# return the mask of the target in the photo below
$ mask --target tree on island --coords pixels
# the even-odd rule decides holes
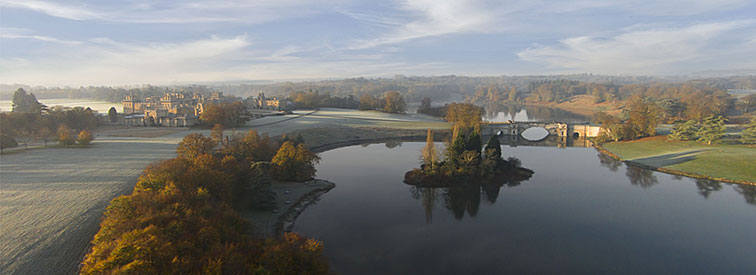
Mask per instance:
[[[420,169],[413,169],[405,174],[405,183],[420,186],[449,186],[468,182],[472,179],[487,181],[496,181],[501,180],[505,182],[526,180],[533,174],[531,170],[519,167],[519,160],[512,158],[505,160],[501,157],[500,145],[496,136],[491,137],[486,147],[486,154],[481,156],[482,142],[478,127],[471,132],[461,131],[447,147],[444,159],[433,160],[434,144],[431,131],[429,131],[426,145],[422,152],[423,162]]]
[[[434,141],[434,136],[432,130],[428,129],[426,142],[426,146],[423,148],[422,155],[423,164],[433,170],[433,165],[438,162],[438,153]]]
[[[674,127],[671,132],[667,139],[678,141],[690,141],[696,139],[696,135],[699,130],[699,126],[697,120],[690,120],[683,123],[677,123]]]
[[[709,145],[717,142],[721,140],[724,135],[726,130],[724,122],[724,117],[711,115],[706,117],[702,120],[701,125],[697,133],[699,140],[705,142]]]
[[[750,124],[746,126],[746,128],[741,131],[740,136],[740,142],[746,144],[756,144],[756,117],[752,117],[754,118],[751,118]]]

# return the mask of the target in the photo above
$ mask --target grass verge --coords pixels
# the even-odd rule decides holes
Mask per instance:
[[[708,145],[699,142],[687,141],[668,141],[666,136],[656,136],[633,141],[617,142],[608,143],[598,147],[600,151],[618,159],[637,165],[668,173],[700,178],[704,178],[722,181],[749,184],[756,184],[756,148],[743,145],[720,144]]]

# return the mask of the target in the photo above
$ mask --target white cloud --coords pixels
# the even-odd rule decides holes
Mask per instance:
[[[105,38],[94,39],[77,44],[62,44],[49,51],[43,56],[36,56],[28,58],[0,57],[0,83],[32,83],[36,85],[118,85],[191,83],[234,80],[277,80],[365,76],[363,75],[388,76],[398,73],[413,74],[419,71],[428,72],[445,72],[449,67],[439,62],[414,63],[388,59],[379,54],[349,54],[327,50],[326,46],[307,48],[292,45],[273,51],[255,49],[253,44],[245,35],[227,38],[213,37],[206,39],[176,43],[160,43],[130,44]],[[306,52],[307,56],[292,56]]]
[[[472,31],[486,31],[494,21],[495,15],[490,8],[474,0],[404,0],[399,4],[398,8],[407,13],[411,20],[403,24],[397,22],[396,18],[387,17],[383,19],[373,16],[367,20],[372,21],[386,22],[386,25],[393,25],[397,27],[385,34],[373,39],[355,41],[350,49],[363,49],[390,44],[394,44],[418,38],[438,36],[442,35]],[[367,17],[363,15],[358,17],[352,16],[358,19]]]
[[[103,1],[92,2],[88,5],[73,5],[64,1],[16,0],[0,0],[0,7],[16,8],[37,11],[51,16],[74,20],[94,20],[118,22],[143,23],[197,23],[222,22],[262,23],[293,16],[304,16],[320,12],[322,6],[330,7],[342,0],[309,1],[305,0],[258,0],[254,1],[234,0],[217,1],[203,0],[188,2],[180,1],[173,3],[162,3],[158,4],[153,1],[131,1],[126,4],[120,4]]]
[[[607,74],[642,74],[694,71],[702,65],[707,69],[731,66],[735,63],[747,66],[756,65],[756,48],[746,44],[748,40],[737,38],[742,36],[734,33],[756,33],[756,20],[704,23],[681,27],[659,27],[639,26],[626,29],[620,33],[610,37],[583,36],[564,39],[555,45],[537,45],[517,53],[522,60],[545,64],[552,69],[568,72],[589,72]]]
[[[78,41],[58,39],[53,37],[40,35],[32,34],[29,30],[20,28],[0,28],[0,39],[32,39],[40,41],[55,43],[64,44],[69,44],[73,45],[80,44],[83,42]]]
[[[81,6],[66,5],[52,2],[32,0],[0,0],[0,7],[22,8],[44,13],[52,16],[75,20],[80,20],[95,19],[99,18],[100,14],[85,7]]]

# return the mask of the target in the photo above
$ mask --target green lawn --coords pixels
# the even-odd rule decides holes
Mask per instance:
[[[653,167],[669,169],[717,178],[752,182],[756,182],[756,147],[750,147],[742,145],[727,145],[723,144],[713,145],[708,145],[698,142],[667,141],[666,136],[658,136],[634,141],[606,143],[603,147],[623,159]]]

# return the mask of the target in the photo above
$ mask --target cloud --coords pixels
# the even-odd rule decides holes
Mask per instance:
[[[307,48],[292,45],[274,50],[256,49],[246,35],[225,38],[213,36],[207,39],[170,43],[143,43],[131,44],[104,38],[91,39],[80,44],[61,44],[48,51],[44,55],[25,58],[13,57],[0,57],[0,83],[32,83],[36,85],[67,85],[71,86],[90,85],[180,84],[234,80],[264,80],[317,79],[340,77],[352,77],[368,75],[389,76],[398,73],[412,74],[418,71],[429,72],[443,72],[450,67],[440,62],[425,62],[419,63],[387,58],[379,54],[351,54],[328,50],[324,45]]]
[[[535,45],[516,54],[522,60],[544,64],[550,68],[564,72],[589,72],[607,74],[643,74],[676,72],[725,67],[735,64],[754,66],[754,60],[743,59],[748,56],[756,56],[756,50],[746,39],[740,38],[745,33],[756,34],[756,20],[744,20],[724,22],[702,23],[681,27],[662,27],[636,26],[625,29],[613,36],[608,37],[596,36],[581,36],[564,39],[553,45]]]
[[[100,14],[85,7],[60,4],[52,2],[32,0],[25,0],[21,1],[15,0],[0,0],[0,7],[18,8],[27,9],[47,14],[51,16],[74,20],[84,20],[100,18]]]
[[[340,2],[340,0],[328,0],[315,2],[303,0],[267,0],[251,1],[235,0],[215,1],[205,0],[158,4],[153,1],[131,1],[126,4],[98,1],[91,2],[87,5],[73,5],[67,2],[32,0],[0,0],[0,7],[23,9],[44,13],[50,16],[73,20],[92,20],[133,23],[199,23],[222,22],[234,22],[254,24],[267,22],[294,16],[304,16],[321,12],[320,6],[329,6]]]
[[[20,28],[0,28],[0,39],[32,39],[40,41],[55,43],[73,45],[80,44],[83,43],[79,41],[65,40],[47,36],[32,34],[29,30]]]
[[[480,31],[488,29],[495,18],[494,13],[479,1],[469,0],[405,0],[400,3],[398,8],[405,13],[405,17],[413,18],[408,22],[400,23],[393,17],[368,16],[361,14],[357,16],[351,13],[353,18],[370,22],[382,22],[386,25],[398,26],[389,32],[374,39],[358,40],[351,45],[349,49],[365,49],[390,44],[394,44],[420,38],[472,31]]]

